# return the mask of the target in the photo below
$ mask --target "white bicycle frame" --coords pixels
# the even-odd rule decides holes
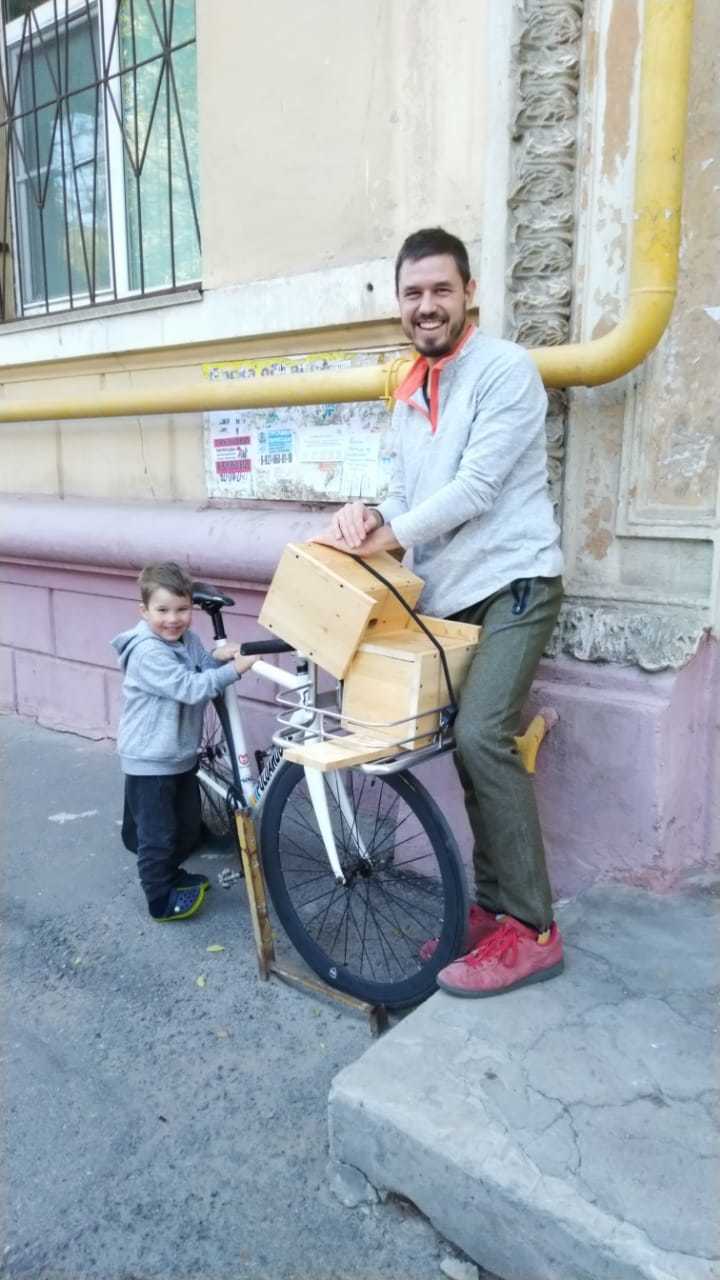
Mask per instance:
[[[338,884],[346,883],[337,849],[328,802],[328,791],[336,802],[360,857],[366,860],[367,852],[358,828],[357,821],[339,771],[324,772],[309,766],[304,766],[305,777],[318,828],[330,866]],[[242,714],[234,684],[226,688],[221,695],[225,708],[235,754],[235,765],[245,807],[257,810],[270,791],[281,757],[280,747],[269,777],[264,778],[265,769],[256,781],[251,770]],[[307,670],[296,674],[259,659],[252,668],[255,674],[283,688],[297,692],[301,703],[290,719],[305,731],[312,730],[316,717],[314,706],[316,699],[316,665],[302,659]],[[229,808],[240,808],[233,786],[226,786],[207,770],[200,768],[197,776],[204,786],[218,795]],[[217,647],[222,647],[227,641],[218,639]]]

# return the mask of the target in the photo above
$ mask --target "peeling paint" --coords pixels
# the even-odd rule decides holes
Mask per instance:
[[[614,536],[612,529],[607,527],[608,522],[612,519],[613,509],[611,501],[607,496],[592,510],[587,513],[584,519],[584,524],[588,531],[583,548],[590,556],[596,560],[604,559]]]
[[[628,114],[633,92],[636,59],[639,42],[639,7],[635,0],[615,0],[608,29],[606,99],[604,123],[603,174],[607,179],[614,179],[627,157],[629,144]]]

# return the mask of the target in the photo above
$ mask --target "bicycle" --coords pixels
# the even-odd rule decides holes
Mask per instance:
[[[460,953],[467,919],[468,899],[463,861],[442,811],[407,766],[453,747],[452,738],[446,731],[432,747],[403,751],[399,757],[323,773],[283,758],[289,745],[316,733],[325,715],[340,720],[337,692],[319,693],[317,667],[298,653],[295,673],[259,660],[252,670],[287,691],[277,698],[287,708],[267,750],[256,752],[257,777],[251,769],[240,702],[231,686],[209,706],[197,773],[208,824],[233,829],[236,813],[252,811],[258,825],[260,858],[271,901],[289,939],[310,968],[329,986],[372,1004],[397,1009],[418,1003],[434,991],[437,973]],[[192,600],[210,616],[216,645],[227,640],[222,610],[235,602],[210,584],[194,583]],[[289,645],[274,639],[243,644],[240,653],[266,655],[295,652]],[[422,945],[430,938],[438,939],[432,955],[421,957]]]

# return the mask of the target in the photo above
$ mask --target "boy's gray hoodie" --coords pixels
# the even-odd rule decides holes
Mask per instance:
[[[119,726],[117,745],[123,772],[132,775],[168,775],[186,772],[195,766],[201,738],[204,708],[206,703],[240,677],[233,663],[218,664],[209,654],[196,634],[189,629],[179,642],[166,641],[157,636],[144,620],[135,627],[116,636],[112,642],[124,672],[124,704]]]

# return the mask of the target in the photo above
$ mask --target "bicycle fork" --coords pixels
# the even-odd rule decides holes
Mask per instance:
[[[367,862],[368,855],[357,825],[357,815],[353,814],[352,807],[341,777],[337,770],[324,773],[318,769],[305,765],[304,770],[309,793],[326,853],[337,883],[344,886],[347,882],[339,858],[329,809],[328,790],[338,806],[343,821],[360,858]]]

